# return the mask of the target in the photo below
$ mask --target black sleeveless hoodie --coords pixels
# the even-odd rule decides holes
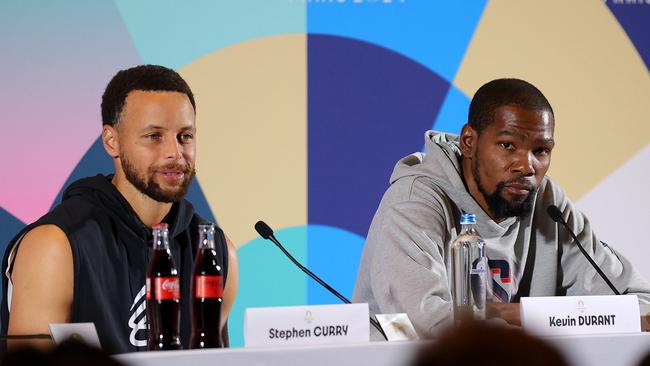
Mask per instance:
[[[54,224],[64,231],[71,245],[74,269],[74,292],[71,310],[71,322],[94,322],[103,348],[107,353],[121,353],[146,350],[145,278],[152,250],[151,230],[140,221],[127,201],[111,183],[112,176],[97,175],[74,182],[65,190],[61,204],[14,237],[7,247],[2,264],[2,274],[6,273],[10,251],[26,232],[39,225]],[[163,221],[169,225],[170,248],[180,275],[181,289],[181,339],[185,349],[188,345],[191,325],[189,297],[192,266],[196,249],[198,224],[203,221],[186,199],[173,204],[171,211]],[[225,277],[227,273],[228,253],[223,232],[217,228],[215,237],[217,254]],[[6,336],[10,313],[8,307],[8,277],[3,275],[3,298],[1,310],[1,333]]]

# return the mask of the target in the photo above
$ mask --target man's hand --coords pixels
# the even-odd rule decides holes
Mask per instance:
[[[650,314],[642,314],[641,317],[641,327],[642,331],[646,332],[650,332]]]
[[[486,312],[486,318],[500,318],[504,320],[508,323],[512,325],[521,326],[520,311],[520,303],[501,303],[497,302],[487,301]]]

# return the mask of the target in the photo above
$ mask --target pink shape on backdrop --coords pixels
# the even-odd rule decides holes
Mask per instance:
[[[102,90],[114,71],[140,62],[136,61],[124,65],[105,67],[94,75],[69,75],[67,88],[61,89],[55,85],[51,85],[29,88],[29,82],[9,88],[13,95],[0,90],[0,118],[3,122],[4,133],[0,136],[0,155],[7,157],[1,179],[3,187],[0,191],[0,206],[24,222],[32,222],[48,211],[57,195],[75,167],[101,133],[101,116],[100,107]],[[33,106],[25,105],[28,100]],[[9,108],[4,107],[5,102]]]
[[[0,72],[0,119],[2,126],[0,137],[0,153],[5,162],[0,175],[0,206],[23,222],[32,222],[47,212],[69,176],[101,132],[101,96],[108,81],[116,71],[142,62],[119,14],[112,3],[82,3],[73,10],[53,4],[43,4],[35,8],[19,2],[6,9],[10,14],[5,13],[0,28],[3,34],[10,32],[11,36],[0,38],[3,62]]]
[[[100,124],[95,100],[86,100],[97,96],[83,96],[76,98],[81,105],[73,111],[58,110],[49,106],[53,101],[69,106],[68,101],[52,98],[48,101],[39,103],[39,109],[23,110],[20,116],[13,116],[11,111],[0,111],[0,118],[10,124],[14,121],[19,121],[10,134],[0,137],[0,153],[11,158],[6,160],[5,164],[3,189],[0,193],[0,205],[23,222],[31,222],[47,212],[70,174],[100,133]],[[53,112],[47,117],[45,111]]]

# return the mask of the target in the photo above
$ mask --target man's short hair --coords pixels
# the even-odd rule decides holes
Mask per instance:
[[[548,101],[541,91],[533,85],[523,80],[512,78],[504,78],[491,81],[480,87],[472,99],[469,110],[468,123],[471,127],[479,133],[494,121],[494,111],[498,108],[503,106],[514,105],[530,110],[538,111],[547,110],[554,116],[553,109]]]
[[[111,80],[108,84],[102,98],[101,108],[103,125],[109,125],[114,126],[119,122],[121,113],[124,107],[125,101],[129,93],[135,90],[142,91],[162,91],[179,92],[187,95],[195,111],[197,111],[193,94],[189,86],[181,76],[174,70],[158,65],[142,65],[119,71]]]

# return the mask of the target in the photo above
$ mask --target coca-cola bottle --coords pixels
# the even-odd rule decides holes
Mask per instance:
[[[190,340],[190,348],[218,348],[223,347],[220,331],[222,298],[223,294],[223,275],[222,268],[218,262],[214,239],[215,229],[213,223],[199,224],[199,241],[193,271],[191,286],[191,304],[192,332]]]
[[[167,224],[161,223],[153,226],[153,251],[146,278],[146,302],[147,322],[149,331],[148,338],[148,350],[175,350],[182,349],[179,336],[180,324],[180,285],[178,272],[169,248],[168,229]]]

